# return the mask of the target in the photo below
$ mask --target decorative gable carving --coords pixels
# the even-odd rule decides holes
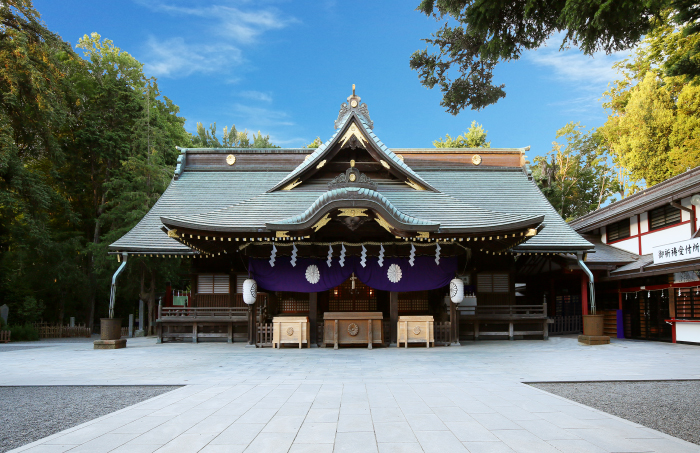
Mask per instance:
[[[360,172],[357,168],[351,167],[346,170],[346,172],[342,173],[329,182],[327,186],[329,190],[344,187],[362,187],[374,190],[376,190],[377,186],[376,182],[372,181],[370,177]]]

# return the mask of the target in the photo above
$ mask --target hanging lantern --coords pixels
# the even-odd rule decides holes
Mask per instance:
[[[244,281],[243,286],[243,299],[246,304],[251,305],[255,303],[257,298],[257,284],[255,280],[249,278]]]
[[[464,298],[464,282],[458,278],[453,278],[450,283],[450,297],[452,302],[456,304],[461,303]]]

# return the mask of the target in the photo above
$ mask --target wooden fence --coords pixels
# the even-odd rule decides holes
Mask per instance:
[[[449,345],[451,342],[451,322],[447,321],[448,322],[434,322],[434,345]]]
[[[6,343],[10,341],[11,331],[0,331],[0,343]]]
[[[257,347],[272,347],[273,331],[273,327],[272,323],[258,323],[257,328],[256,343]]]
[[[549,325],[549,334],[552,335],[577,334],[582,332],[582,318],[579,314],[574,316],[558,316],[549,319],[555,321]]]
[[[58,338],[81,337],[90,338],[91,334],[90,328],[84,324],[80,324],[73,326],[57,324],[43,323],[34,323],[33,326],[37,331],[40,338]]]

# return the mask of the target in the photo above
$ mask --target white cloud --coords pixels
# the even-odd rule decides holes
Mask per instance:
[[[263,92],[252,90],[248,90],[240,92],[240,96],[247,99],[269,103],[273,101],[271,93],[267,92]]]
[[[163,77],[182,77],[197,73],[207,73],[219,71],[228,66],[239,64],[243,61],[241,50],[231,45],[196,45],[188,44],[181,38],[173,38],[165,40],[160,40],[152,36],[147,41],[145,72],[152,76]]]
[[[579,87],[599,90],[601,86],[618,78],[617,71],[611,66],[616,62],[628,57],[632,51],[617,52],[607,55],[603,52],[598,52],[589,57],[577,49],[559,50],[564,35],[560,33],[547,40],[546,44],[538,49],[525,54],[526,59],[535,64],[551,69],[553,76],[559,80],[574,83]]]
[[[236,116],[243,118],[243,122],[248,125],[249,130],[262,130],[269,131],[273,128],[284,126],[294,126],[295,124],[286,112],[260,107],[254,107],[238,103],[232,104],[232,109]]]

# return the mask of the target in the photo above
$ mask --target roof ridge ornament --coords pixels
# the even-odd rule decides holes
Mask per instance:
[[[345,121],[350,114],[354,112],[365,120],[369,128],[373,130],[373,123],[369,115],[368,108],[366,103],[361,103],[361,98],[355,94],[355,83],[351,86],[353,87],[352,95],[347,98],[347,103],[342,103],[340,109],[338,117],[334,124],[335,129],[338,129]]]
[[[377,186],[376,182],[372,181],[370,177],[361,172],[353,165],[344,172],[337,176],[327,184],[329,190],[344,187],[360,187],[377,190]]]

